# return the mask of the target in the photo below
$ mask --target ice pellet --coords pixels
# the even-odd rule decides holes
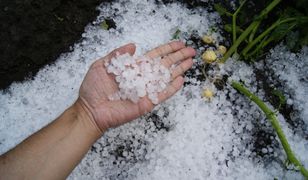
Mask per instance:
[[[123,100],[128,99],[136,103],[138,102],[141,97],[148,95],[148,97],[152,102],[154,104],[158,104],[159,100],[158,97],[158,93],[162,92],[166,88],[170,81],[170,77],[171,77],[169,69],[160,64],[160,58],[152,59],[144,56],[140,57],[132,56],[126,53],[120,56],[119,54],[108,63],[105,63],[106,68],[108,73],[113,73],[118,84],[119,90],[116,94]],[[109,100],[117,100],[114,95],[111,95]]]

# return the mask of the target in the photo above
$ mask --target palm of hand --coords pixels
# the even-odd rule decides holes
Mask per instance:
[[[108,61],[118,53],[122,54],[127,53],[134,54],[135,50],[135,46],[132,43],[115,50],[105,57],[97,61],[92,65],[83,82],[80,89],[80,99],[83,105],[90,113],[91,118],[102,131],[106,130],[106,129],[120,125],[132,120],[152,110],[154,106],[150,100],[146,96],[140,99],[136,104],[128,100],[121,100],[111,101],[107,98],[118,91],[118,86],[113,75],[114,74],[108,74],[104,65],[104,61]],[[160,102],[164,101],[180,89],[183,84],[183,79],[180,75],[190,68],[192,65],[192,61],[191,57],[194,56],[195,52],[192,48],[185,48],[184,44],[180,42],[173,42],[154,49],[145,54],[151,58],[168,55],[162,59],[162,64],[168,67],[178,62],[182,62],[172,71],[173,80],[163,93],[162,91],[158,96]]]

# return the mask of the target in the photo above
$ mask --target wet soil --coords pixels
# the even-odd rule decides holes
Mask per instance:
[[[69,47],[80,39],[86,25],[95,19],[98,14],[96,8],[103,0],[1,0],[0,3],[0,63],[0,89],[4,89],[10,85],[13,81],[21,81],[26,78],[30,78],[34,76],[42,66],[54,62],[61,53],[69,51]]]

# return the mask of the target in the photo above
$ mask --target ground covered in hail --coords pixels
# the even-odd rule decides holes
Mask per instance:
[[[289,52],[283,43],[271,50],[267,57],[254,65],[250,65],[231,59],[225,64],[212,65],[205,73],[207,78],[199,78],[202,74],[199,67],[203,65],[200,55],[205,49],[198,47],[193,70],[187,74],[185,87],[173,97],[166,102],[158,106],[149,114],[123,126],[110,130],[99,140],[93,146],[86,156],[70,175],[68,179],[275,179],[303,179],[302,175],[285,165],[286,156],[272,127],[258,107],[233,89],[227,79],[241,80],[253,92],[266,101],[268,92],[264,88],[265,83],[274,86],[284,93],[287,100],[286,109],[293,110],[284,117],[284,113],[278,113],[278,118],[292,147],[304,166],[308,166],[308,148],[307,111],[308,107],[307,98],[308,81],[307,77],[308,67],[308,48],[304,48],[297,54]],[[141,55],[147,50],[169,41],[178,29],[182,32],[180,37],[196,48],[195,41],[190,40],[190,35],[199,36],[210,33],[216,39],[217,43],[225,41],[217,27],[221,19],[218,14],[203,8],[188,9],[181,4],[171,3],[166,5],[151,1],[117,1],[110,4],[101,5],[99,9],[101,13],[93,24],[86,27],[81,41],[74,45],[72,52],[61,55],[55,64],[41,69],[34,80],[12,84],[6,91],[2,91],[0,95],[0,153],[7,151],[32,133],[36,131],[54,119],[77,98],[78,89],[85,74],[91,63],[96,59],[103,56],[113,49],[131,41],[137,45],[137,54]],[[211,99],[202,98],[201,94],[204,89],[209,89],[215,94]],[[101,27],[108,19],[113,19],[115,26],[109,30]],[[217,87],[217,78],[222,82]]]

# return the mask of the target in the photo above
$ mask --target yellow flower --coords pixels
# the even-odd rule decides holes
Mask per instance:
[[[223,55],[227,52],[227,48],[225,46],[221,45],[220,46],[219,45],[217,49],[220,54]]]
[[[214,41],[213,37],[212,37],[208,35],[204,35],[202,38],[203,42],[207,44],[211,44],[215,42]]]
[[[202,55],[202,57],[203,61],[207,63],[211,63],[215,61],[217,58],[217,57],[214,51],[212,50],[206,50]]]
[[[211,100],[213,98],[214,94],[212,90],[208,88],[204,89],[204,90],[202,94],[202,97],[207,98],[209,100]]]

